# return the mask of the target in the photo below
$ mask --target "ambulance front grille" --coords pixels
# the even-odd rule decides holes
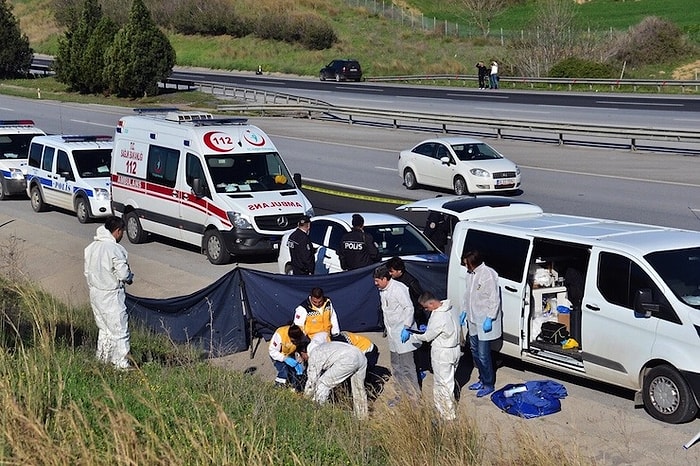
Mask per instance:
[[[290,229],[296,227],[299,220],[302,216],[302,212],[297,214],[282,214],[266,216],[261,216],[255,217],[255,222],[258,229],[268,231],[285,231]]]

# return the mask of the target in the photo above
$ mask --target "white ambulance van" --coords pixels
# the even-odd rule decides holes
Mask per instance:
[[[300,190],[300,177],[294,180],[270,138],[260,129],[239,118],[213,118],[212,114],[184,112],[170,109],[151,111],[137,109],[138,115],[122,117],[117,124],[112,161],[112,203],[115,214],[125,218],[127,236],[132,243],[144,242],[150,232],[201,247],[212,264],[228,263],[233,255],[271,254],[278,251],[282,233],[296,225],[302,215],[313,215],[312,205]]]
[[[448,270],[448,297],[454,303],[463,303],[468,269],[461,264],[461,258],[468,250],[480,250],[486,263],[498,272],[503,314],[502,353],[539,366],[635,390],[635,403],[643,405],[651,416],[669,423],[688,422],[696,417],[700,398],[700,232],[616,221],[545,213],[523,214],[516,212],[511,216],[476,218],[458,222],[454,230]],[[571,339],[556,343],[538,338],[543,324],[551,320],[565,327]]]
[[[109,192],[110,176],[110,160],[112,152],[112,136],[74,135],[34,136],[30,146],[26,178],[27,192],[34,212],[43,212],[50,206],[58,207],[75,213],[80,223],[85,223],[94,218],[106,217],[112,215]]]
[[[46,134],[34,125],[33,120],[0,120],[0,200],[4,200],[9,196],[26,193],[26,181],[25,177],[30,143],[32,137]]]

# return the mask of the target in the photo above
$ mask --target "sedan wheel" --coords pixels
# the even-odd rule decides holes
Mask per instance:
[[[404,185],[405,185],[407,189],[411,190],[416,189],[418,185],[415,174],[414,173],[411,169],[406,169],[404,173]]]
[[[322,73],[320,73],[319,77],[320,81],[325,81],[325,75]]]
[[[468,190],[466,182],[463,177],[459,176],[455,178],[454,183],[454,190],[455,194],[460,196],[468,194]]]
[[[340,74],[336,74],[335,77],[336,82],[340,82],[341,80],[341,78]]]

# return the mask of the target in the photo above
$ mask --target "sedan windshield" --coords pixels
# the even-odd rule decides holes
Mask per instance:
[[[254,153],[238,155],[212,155],[206,156],[207,164],[217,193],[230,193],[250,191],[276,191],[295,188],[294,183],[286,167],[277,153]]]
[[[384,257],[429,254],[435,254],[439,252],[416,228],[409,224],[399,224],[395,225],[364,226],[364,231],[372,236],[379,249],[380,255]]]
[[[492,159],[500,159],[504,157],[486,143],[474,143],[468,144],[464,144],[454,144],[451,146],[458,158],[463,161],[487,160]]]
[[[649,254],[645,257],[676,296],[685,303],[696,308],[700,309],[700,248],[692,248],[687,249],[657,252]]]

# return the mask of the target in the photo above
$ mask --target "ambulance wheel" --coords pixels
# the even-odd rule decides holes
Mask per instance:
[[[32,208],[35,212],[43,212],[47,210],[47,207],[43,199],[40,189],[36,184],[30,190],[30,200]]]
[[[137,214],[133,211],[125,214],[126,233],[127,237],[132,244],[139,244],[145,242],[147,237],[147,233],[143,229],[141,225],[140,220]]]
[[[210,263],[217,265],[221,265],[229,263],[231,259],[231,256],[227,250],[221,234],[217,229],[209,229],[204,236],[204,251]]]
[[[408,168],[405,171],[403,176],[404,180],[404,184],[407,189],[412,190],[417,188],[418,186],[417,180],[415,174],[412,169]]]
[[[468,190],[466,182],[463,177],[459,176],[457,176],[454,181],[453,188],[454,186],[454,193],[459,196],[468,194]]]
[[[85,198],[81,196],[76,199],[75,205],[76,215],[80,223],[84,224],[89,222],[91,218],[90,208]]]
[[[643,399],[645,408],[651,416],[661,421],[673,424],[685,423],[695,418],[698,408],[688,384],[680,373],[672,367],[667,365],[663,365],[651,369],[644,378],[643,385]]]

